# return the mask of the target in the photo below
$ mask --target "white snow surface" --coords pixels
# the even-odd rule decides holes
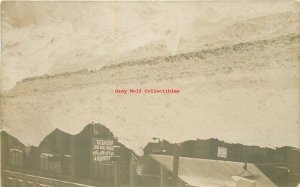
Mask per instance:
[[[139,154],[143,154],[142,149],[154,137],[174,142],[197,139],[217,138],[228,142],[269,147],[292,146],[300,148],[299,55],[299,7],[297,3],[285,1],[266,1],[259,3],[244,2],[184,3],[180,6],[175,3],[119,3],[91,2],[82,3],[76,2],[8,2],[2,3],[2,32],[1,102],[0,128],[6,131],[28,145],[38,145],[55,127],[72,134],[77,134],[88,124],[92,122],[104,124],[117,136],[121,142]],[[167,88],[180,89],[180,94],[130,94],[122,95],[114,93],[114,89],[129,89],[132,88]],[[107,65],[120,63],[136,61],[136,65],[117,66],[91,72],[82,71],[72,74],[65,72],[73,72],[85,68],[95,70]],[[185,53],[203,50],[213,50],[203,58],[191,55],[175,56]],[[146,63],[145,59],[161,56],[152,63]],[[42,76],[31,80],[21,80],[32,76]],[[247,44],[235,48],[231,47],[242,42]],[[164,58],[174,55],[174,62]],[[213,51],[223,46],[229,46],[218,51]],[[62,73],[54,77],[47,76]]]

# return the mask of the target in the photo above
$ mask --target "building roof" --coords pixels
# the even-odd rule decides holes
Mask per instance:
[[[235,187],[236,183],[234,180],[238,175],[242,173],[243,169],[244,163],[238,162],[225,161],[217,160],[199,159],[193,158],[180,157],[179,162],[179,166],[178,177],[183,181],[188,184],[192,186],[199,187],[207,186],[212,187]],[[248,170],[255,176],[254,179],[250,179],[256,181],[256,187],[273,187],[277,186],[266,176],[253,164],[247,164]],[[173,168],[173,156],[157,155],[151,155],[152,158],[165,167],[168,171],[172,172]],[[244,176],[248,174],[242,175]]]

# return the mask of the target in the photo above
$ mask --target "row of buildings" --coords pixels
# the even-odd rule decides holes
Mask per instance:
[[[5,132],[1,132],[1,187],[176,187],[188,186],[192,187],[213,186],[222,186],[226,187],[239,186],[271,187],[276,186],[296,186],[300,181],[300,150],[287,147],[276,150],[272,149],[253,147],[248,147],[238,144],[227,144],[216,139],[188,141],[178,145],[159,140],[148,144],[144,150],[144,156],[139,156],[122,144],[118,140],[109,129],[102,125],[93,123],[88,125],[78,135],[71,135],[60,130],[56,129],[43,140],[38,147],[24,145],[16,138]]]

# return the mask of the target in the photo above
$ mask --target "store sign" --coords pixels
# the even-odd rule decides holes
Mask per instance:
[[[92,150],[92,155],[93,161],[100,162],[110,161],[112,159],[110,158],[114,156],[114,141],[111,139],[97,139],[95,138],[94,137],[92,146],[93,146]]]
[[[217,156],[221,158],[227,158],[227,148],[225,147],[218,147],[218,149]]]

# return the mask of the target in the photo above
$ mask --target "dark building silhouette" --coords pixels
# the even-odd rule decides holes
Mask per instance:
[[[26,146],[17,139],[5,132],[1,132],[1,163],[2,187],[9,187],[90,187],[157,187],[163,184],[167,185],[172,179],[171,165],[166,167],[163,162],[166,157],[159,157],[159,155],[169,156],[167,160],[172,159],[172,156],[178,154],[174,152],[174,145],[164,140],[156,139],[156,142],[149,143],[144,149],[144,156],[140,157],[120,143],[110,130],[102,125],[93,123],[88,125],[79,133],[75,135],[71,135],[60,130],[56,129],[43,139],[39,146]],[[241,166],[245,163],[249,163],[252,167],[256,167],[261,171],[278,186],[287,187],[295,187],[300,181],[300,150],[292,147],[285,147],[273,149],[254,146],[247,146],[240,144],[231,144],[215,139],[202,140],[199,139],[186,141],[180,144],[179,155],[182,161],[186,158],[193,158],[195,163],[210,163],[210,160],[220,160],[220,164],[238,162]],[[219,155],[219,147],[226,151],[225,156]],[[182,179],[180,185],[188,185]],[[165,179],[163,183],[160,179],[163,176]],[[233,165],[227,168],[234,168]],[[161,175],[163,170],[165,175]],[[226,172],[221,175],[226,176]],[[202,173],[206,173],[203,169]]]
[[[57,129],[51,133],[42,141],[38,147],[31,146],[27,147],[15,138],[4,132],[1,133],[2,154],[1,158],[2,168],[2,187],[17,187],[60,186],[100,186],[107,187],[118,186],[129,183],[129,164],[131,151],[123,145],[119,143],[117,139],[107,128],[102,125],[96,124],[90,124],[83,129],[78,135],[71,135]],[[93,141],[99,139],[113,141],[114,155],[108,160],[97,162],[93,160]]]

